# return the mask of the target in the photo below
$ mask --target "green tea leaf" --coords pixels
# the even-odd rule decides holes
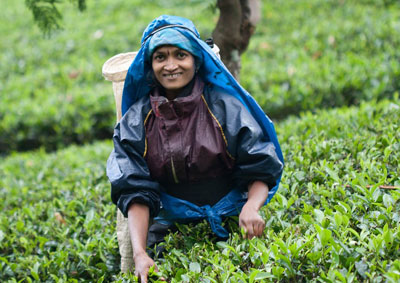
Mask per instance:
[[[191,262],[189,266],[189,270],[196,273],[200,273],[201,271],[201,267],[199,263],[197,262]]]

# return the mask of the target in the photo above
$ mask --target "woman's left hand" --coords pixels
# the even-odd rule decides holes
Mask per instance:
[[[261,216],[258,213],[259,210],[265,202],[268,196],[269,189],[267,185],[263,182],[259,181],[255,181],[250,183],[248,189],[248,199],[246,203],[243,207],[241,212],[239,216],[239,226],[244,229],[245,234],[248,239],[252,239],[254,237],[260,237],[263,233],[265,226],[265,222]]]
[[[258,210],[253,206],[249,205],[249,203],[246,203],[243,207],[241,212],[239,216],[239,226],[244,229],[246,236],[248,239],[252,239],[254,237],[260,237],[263,233],[265,226],[265,222],[262,218],[258,213]]]

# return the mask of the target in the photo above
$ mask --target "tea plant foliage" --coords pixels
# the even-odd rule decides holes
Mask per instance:
[[[180,231],[165,238],[167,251],[163,259],[156,260],[160,272],[152,272],[152,282],[159,281],[161,276],[172,282],[285,282],[302,281],[325,282],[399,282],[400,275],[400,190],[379,189],[380,185],[400,186],[400,101],[395,94],[394,99],[360,104],[359,108],[354,107],[303,113],[300,118],[293,117],[276,125],[286,162],[282,185],[270,204],[261,210],[267,224],[263,237],[244,241],[235,220],[225,222],[234,232],[227,241],[219,241],[212,235],[206,222],[197,225],[181,226]],[[109,186],[105,173],[105,161],[113,146],[109,141],[80,147],[73,146],[49,155],[42,151],[13,155],[0,159],[0,210],[0,282],[81,282],[127,282],[136,280],[132,274],[119,274],[119,260],[115,230],[116,209],[110,200]]]

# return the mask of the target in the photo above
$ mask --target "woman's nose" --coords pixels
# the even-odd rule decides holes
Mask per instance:
[[[164,69],[168,71],[172,71],[176,69],[177,67],[177,65],[173,59],[168,59],[168,62],[167,60],[165,67],[164,65]]]

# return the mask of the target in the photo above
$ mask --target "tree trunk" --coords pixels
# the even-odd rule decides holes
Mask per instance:
[[[239,79],[241,64],[240,55],[247,49],[250,39],[261,16],[261,0],[218,0],[217,5],[220,11],[220,16],[215,29],[212,34],[214,41],[220,49],[221,59],[229,70],[238,81]]]

